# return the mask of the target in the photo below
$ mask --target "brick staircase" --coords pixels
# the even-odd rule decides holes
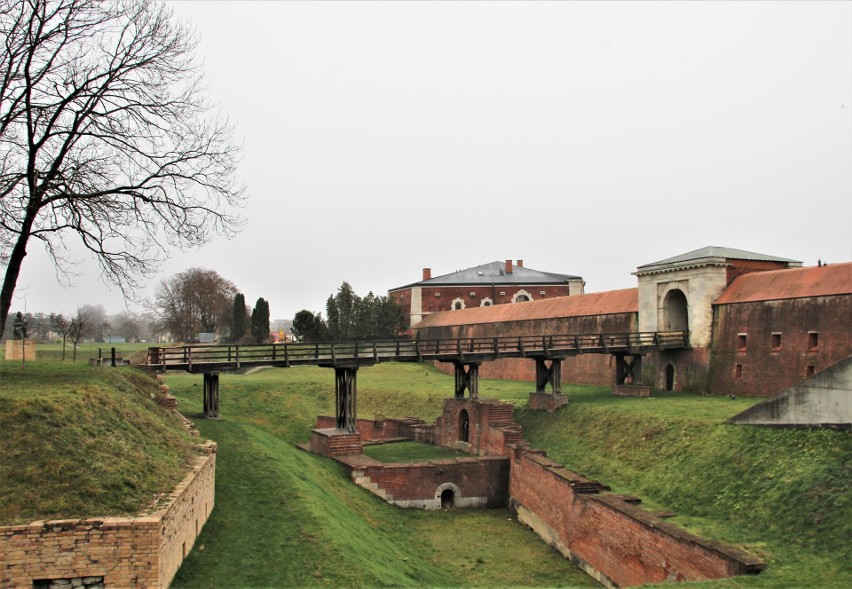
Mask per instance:
[[[371,492],[386,501],[392,501],[393,497],[389,494],[376,483],[371,480],[362,470],[353,470],[351,475],[354,483],[359,486]]]

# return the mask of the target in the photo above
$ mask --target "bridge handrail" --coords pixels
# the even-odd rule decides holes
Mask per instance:
[[[261,344],[251,345],[225,344],[192,344],[149,348],[147,362],[148,367],[185,367],[190,371],[193,365],[210,364],[221,364],[238,369],[243,365],[256,365],[267,363],[279,365],[336,363],[342,361],[375,361],[468,358],[489,358],[552,355],[591,352],[607,353],[623,351],[628,353],[641,350],[689,348],[689,331],[671,331],[666,332],[630,332],[590,334],[556,334],[459,338],[426,338],[331,342]]]

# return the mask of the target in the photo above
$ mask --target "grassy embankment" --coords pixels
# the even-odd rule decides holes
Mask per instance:
[[[179,417],[153,403],[151,397],[158,389],[151,377],[131,368],[106,369],[44,361],[31,362],[22,367],[20,363],[2,360],[0,367],[0,524],[26,523],[34,520],[102,515],[133,514],[154,504],[160,494],[169,492],[185,475],[197,440],[187,434]]]
[[[195,548],[175,579],[173,587],[402,586],[586,586],[594,584],[501,510],[432,513],[396,509],[351,484],[341,467],[332,462],[294,449],[294,443],[307,441],[316,414],[333,411],[333,375],[326,369],[264,370],[250,375],[223,375],[221,385],[222,421],[198,421],[202,434],[219,442],[216,507]],[[528,439],[571,468],[601,480],[617,491],[640,495],[651,508],[677,511],[675,522],[696,533],[739,545],[766,558],[768,567],[762,575],[700,584],[695,587],[769,587],[852,586],[846,548],[850,537],[850,436],[848,432],[787,430],[725,426],[722,421],[755,401],[712,397],[662,395],[648,399],[619,399],[600,389],[569,387],[572,404],[551,415],[524,410],[529,383],[480,381],[481,396],[511,400]],[[114,429],[125,425],[95,426],[71,425],[76,434],[61,435],[63,421],[32,436],[24,426],[7,436],[7,423],[48,421],[67,407],[85,423],[96,421],[108,389],[121,388],[106,375],[124,372],[78,366],[61,377],[53,369],[38,375],[35,362],[25,368],[40,386],[60,378],[66,390],[49,409],[31,381],[8,384],[16,370],[3,363],[0,390],[0,415],[7,419],[0,430],[4,451],[9,440],[47,455],[98,441],[117,457],[128,457],[111,439]],[[452,379],[427,366],[381,365],[359,371],[359,416],[419,416],[431,422],[452,390]],[[169,374],[167,378],[183,412],[191,416],[201,410],[201,376]],[[29,470],[57,479],[88,477],[97,466],[82,452],[69,456],[63,465],[33,466]],[[143,437],[155,425],[142,425],[125,401],[121,406],[126,421]],[[86,484],[45,491],[47,497],[89,493]],[[10,421],[8,407],[15,407],[26,397],[27,412]],[[16,474],[27,470],[28,458],[18,452]],[[129,480],[138,475],[140,457],[133,457]],[[66,467],[84,471],[82,475],[65,477]],[[0,490],[3,500],[20,491]]]

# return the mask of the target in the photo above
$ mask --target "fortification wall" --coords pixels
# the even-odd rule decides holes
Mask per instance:
[[[70,520],[37,521],[26,525],[0,527],[0,561],[5,564],[0,570],[0,588],[32,589],[35,581],[52,580],[69,580],[102,577],[104,586],[134,589],[156,589],[168,587],[207,519],[214,504],[216,444],[209,442],[203,445],[207,455],[198,457],[190,472],[174,490],[162,508],[148,515],[136,517],[113,517]]]
[[[358,469],[357,476],[369,479],[358,483],[365,487],[372,483],[377,485],[386,501],[401,507],[440,509],[442,505],[442,493],[449,490],[452,494],[452,502],[455,507],[504,507],[508,500],[509,460],[504,457],[486,457],[482,458],[462,458],[447,460],[434,460],[427,463],[374,465]]]
[[[374,419],[375,420],[361,419],[356,419],[356,431],[361,435],[361,440],[372,441],[381,441],[401,438],[414,439],[413,426],[426,424],[422,419],[410,417],[402,418]],[[332,416],[317,416],[316,423],[316,429],[332,429],[336,427],[336,418]]]
[[[761,571],[763,562],[739,550],[696,537],[634,506],[637,499],[602,493],[606,488],[575,473],[550,460],[541,453],[518,447],[511,462],[510,485],[511,506],[519,519],[581,568],[607,587],[623,587],[670,581],[694,581],[714,579]]]

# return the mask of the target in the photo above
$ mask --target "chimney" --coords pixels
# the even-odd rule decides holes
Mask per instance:
[[[523,267],[523,261],[522,259],[518,259],[516,263],[517,266],[519,267]]]
[[[431,268],[423,268],[422,273],[422,279],[423,281],[427,281],[431,279]]]
[[[514,271],[513,270],[512,260],[510,259],[505,261],[505,272],[506,274],[510,274]]]

